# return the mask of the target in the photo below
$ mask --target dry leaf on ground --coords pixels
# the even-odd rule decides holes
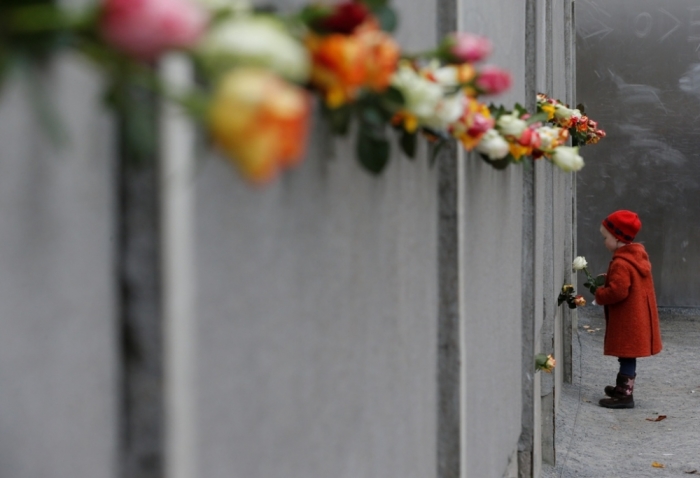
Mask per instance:
[[[683,472],[686,474],[699,474],[698,471],[699,470],[694,469],[696,470],[688,471]]]
[[[658,462],[654,461],[655,462],[652,462],[651,466],[655,468],[665,468],[665,465],[662,464]]]
[[[667,418],[667,416],[665,415],[659,415],[658,417],[654,418],[646,418],[647,421],[658,422],[663,420]]]

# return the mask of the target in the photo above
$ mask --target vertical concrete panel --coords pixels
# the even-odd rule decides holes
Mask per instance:
[[[506,471],[513,452],[517,449],[521,428],[522,388],[522,318],[521,283],[523,208],[523,171],[519,165],[497,172],[474,155],[465,155],[463,264],[464,276],[464,342],[466,362],[464,368],[466,414],[464,418],[466,457],[463,476],[500,478]],[[515,83],[508,94],[493,99],[506,105],[525,102],[525,6],[509,2],[486,3],[469,0],[460,4],[460,29],[488,35],[494,42],[494,53],[489,61],[510,69]],[[495,371],[487,365],[495,358],[504,366]]]
[[[0,321],[0,463],[3,478],[70,477],[111,478],[115,476],[117,431],[116,347],[113,246],[114,199],[111,126],[100,105],[100,82],[81,64],[70,58],[61,58],[47,71],[45,82],[69,141],[62,149],[48,141],[29,106],[26,80],[16,77],[7,85],[0,102],[0,268],[0,306],[3,312]]]
[[[437,340],[436,261],[437,213],[435,169],[429,169],[423,150],[414,164],[395,154],[386,173],[376,179],[358,168],[348,142],[337,143],[338,156],[329,159],[321,144],[322,132],[315,131],[312,149],[302,168],[268,189],[257,191],[242,183],[226,163],[214,158],[207,159],[198,179],[198,205],[199,361],[200,471],[202,477],[319,477],[434,476],[436,472],[436,368]]]
[[[521,349],[522,345],[520,280],[522,213],[522,170],[516,167],[503,171],[496,171],[476,157],[469,156],[466,165],[464,217],[465,223],[464,252],[464,278],[465,316],[464,320],[466,400],[466,452],[465,475],[469,477],[500,478],[508,465],[510,455],[516,448],[521,429]],[[493,359],[503,366],[492,368]]]

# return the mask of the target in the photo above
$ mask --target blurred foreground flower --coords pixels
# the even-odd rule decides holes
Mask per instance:
[[[476,150],[480,153],[486,156],[490,160],[499,160],[505,158],[509,153],[509,143],[494,129],[489,129],[483,136],[480,143],[477,145]]]
[[[461,63],[465,62],[472,63],[478,62],[483,60],[490,55],[492,49],[492,45],[491,41],[484,37],[469,33],[457,32],[447,36],[444,40],[440,48],[447,59],[455,63]]]
[[[552,354],[547,355],[543,354],[537,354],[535,357],[535,365],[536,371],[543,371],[550,374],[556,365],[556,361],[552,355]]]
[[[586,301],[584,297],[581,295],[577,295],[574,299],[574,304],[578,307],[582,307],[586,305]]]
[[[304,40],[312,58],[311,84],[323,94],[326,104],[331,108],[337,108],[356,99],[363,87],[376,92],[382,92],[388,87],[390,79],[396,68],[401,49],[392,37],[380,29],[379,23],[362,4],[354,2],[343,2],[330,9],[325,10],[321,9],[318,17],[310,24],[311,30]]]
[[[307,51],[301,43],[290,35],[282,22],[270,16],[256,15],[247,15],[217,23],[206,35],[197,51],[207,69],[217,74],[236,66],[255,66],[269,69],[287,79],[299,83],[304,83],[308,80],[310,72],[310,59]]]
[[[210,127],[213,139],[239,169],[244,177],[254,183],[261,184],[273,179],[282,168],[288,168],[299,163],[305,151],[310,113],[310,99],[308,93],[302,89],[286,82],[268,71],[250,68],[239,68],[224,76],[218,84],[210,111]]]
[[[493,95],[499,94],[510,88],[512,82],[510,73],[507,71],[497,67],[488,65],[481,68],[476,80],[476,86],[480,89],[482,94]]]
[[[145,60],[154,60],[168,49],[179,48],[191,48],[199,38],[208,24],[209,19],[205,9],[188,0],[106,0],[102,7],[99,29],[104,40],[118,49],[138,59]]]
[[[578,171],[583,168],[584,164],[583,158],[578,153],[579,147],[574,147],[560,146],[553,151],[552,160],[560,169],[567,172]]]

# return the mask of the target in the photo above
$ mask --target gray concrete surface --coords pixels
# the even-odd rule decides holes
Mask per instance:
[[[664,350],[656,356],[638,360],[635,390],[635,408],[630,410],[608,410],[597,405],[605,386],[613,383],[618,366],[616,358],[602,356],[602,345],[605,326],[602,307],[588,306],[579,310],[578,339],[574,336],[574,384],[565,384],[562,391],[560,411],[556,419],[557,431],[556,441],[557,457],[556,467],[544,467],[542,478],[628,478],[695,476],[687,473],[696,470],[700,475],[700,432],[698,428],[700,417],[700,364],[698,360],[698,344],[700,340],[700,309],[684,309],[664,308],[660,309],[662,335]],[[664,469],[652,467],[652,461],[664,464]],[[660,415],[668,416],[662,421],[648,421]]]

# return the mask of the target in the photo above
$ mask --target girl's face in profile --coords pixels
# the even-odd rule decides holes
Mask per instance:
[[[614,252],[618,247],[618,240],[606,229],[601,224],[600,231],[604,239],[604,245],[610,252]]]

